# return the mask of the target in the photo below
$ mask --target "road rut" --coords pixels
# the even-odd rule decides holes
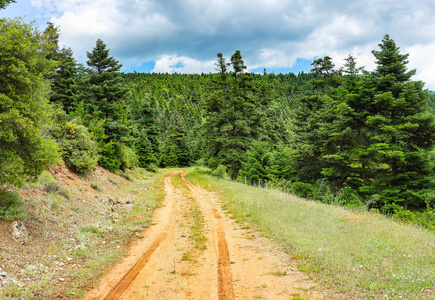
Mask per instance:
[[[262,236],[257,232],[249,229],[244,229],[223,213],[217,195],[191,183],[184,178],[185,172],[179,173],[174,172],[164,180],[166,196],[162,207],[156,210],[153,219],[156,224],[143,232],[144,238],[136,242],[131,248],[127,257],[102,278],[98,287],[88,293],[83,299],[257,299],[305,299],[325,299],[324,295],[316,283],[306,278],[305,274],[297,270],[294,261],[275,244]],[[193,240],[193,228],[195,220],[192,212],[198,208],[202,216],[201,232],[205,240],[205,247],[198,248]],[[171,180],[174,176],[179,176],[185,186],[179,184],[175,188]]]

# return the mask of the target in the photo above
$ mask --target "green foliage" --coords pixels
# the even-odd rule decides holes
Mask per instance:
[[[122,154],[121,148],[121,144],[115,143],[111,141],[112,142],[106,143],[101,143],[99,144],[100,154],[98,162],[100,166],[101,166],[107,169],[112,172],[113,172],[120,169],[122,165],[120,158]]]
[[[191,151],[187,142],[185,126],[182,123],[178,113],[175,113],[172,118],[171,125],[167,133],[166,141],[163,146],[161,160],[160,165],[164,167],[169,166],[189,166],[192,161],[191,155]]]
[[[78,172],[83,173],[90,171],[97,163],[99,158],[97,144],[91,137],[86,127],[74,123],[68,122],[66,125],[66,135],[64,139],[61,143],[62,157],[68,167]]]
[[[251,146],[251,147],[246,153],[244,162],[242,162],[242,167],[239,172],[239,178],[242,182],[246,180],[249,183],[254,185],[264,183],[270,180],[271,176],[271,172],[270,167],[272,159],[272,155],[269,143],[258,141],[254,141]]]
[[[230,176],[234,181],[237,178],[239,171],[242,167],[246,151],[250,148],[252,141],[264,139],[270,139],[266,126],[271,125],[267,113],[270,103],[270,97],[260,93],[257,98],[255,91],[257,89],[252,85],[253,77],[251,74],[243,73],[245,66],[239,51],[236,51],[231,58],[231,64],[233,68],[232,77],[227,76],[225,71],[227,65],[221,54],[218,54],[218,61],[217,63],[219,74],[216,78],[216,83],[220,88],[206,100],[205,107],[207,114],[207,118],[204,125],[206,150],[206,158],[209,166],[213,168],[220,164],[227,166]]]
[[[124,145],[121,145],[121,155],[120,159],[122,164],[121,163],[121,167],[122,169],[127,168],[132,168],[137,167],[139,163],[138,158],[135,152],[130,148]]]
[[[220,179],[223,179],[227,177],[228,176],[227,171],[227,170],[226,166],[220,165],[210,174]]]
[[[17,220],[25,220],[27,217],[25,205],[20,197],[17,193],[9,191],[4,188],[0,188],[0,220],[8,221]]]
[[[44,35],[29,25],[25,24],[19,19],[12,20],[3,18],[0,22],[0,150],[0,182],[9,184],[20,185],[27,180],[34,180],[44,169],[48,165],[54,162],[58,157],[55,143],[47,138],[41,130],[50,113],[47,99],[48,93],[48,83],[45,78],[54,68],[54,62],[46,58],[50,54],[51,45]]]
[[[16,3],[16,1],[14,0],[0,0],[0,9],[4,9],[11,3]]]
[[[76,80],[78,72],[77,64],[73,56],[73,52],[70,48],[66,49],[64,48],[57,52],[54,58],[58,63],[56,73],[51,76],[52,84],[52,93],[50,99],[51,102],[61,104],[66,112],[66,113],[70,113],[75,109],[76,105],[76,98],[75,96],[77,87],[76,84]]]
[[[306,198],[310,198],[313,193],[314,189],[313,185],[309,183],[306,183],[299,181],[292,183],[292,193],[293,193],[298,196]]]
[[[431,230],[435,230],[435,209],[430,207],[424,211],[412,211],[405,209],[401,207],[396,207],[394,211],[394,218],[407,222],[417,224],[421,226],[425,227]]]
[[[335,203],[339,205],[353,207],[357,208],[362,206],[362,201],[359,195],[358,196],[358,192],[350,187],[345,187],[339,191],[337,197],[336,195]]]
[[[128,94],[128,89],[122,77],[119,72],[122,65],[112,57],[109,56],[109,51],[103,41],[98,39],[92,52],[87,53],[88,60],[87,64],[89,68],[76,79],[77,83],[77,89],[75,97],[77,103],[73,115],[78,117],[84,125],[88,127],[97,140],[100,154],[99,163],[102,166],[112,171],[131,165],[135,164],[134,159],[129,150],[124,151],[124,146],[129,147],[133,142],[133,138],[132,134],[134,129],[131,122],[130,110],[126,103],[126,99]]]
[[[315,61],[313,72],[318,77],[299,98],[293,117],[294,131],[293,143],[294,147],[293,167],[301,181],[316,184],[322,177],[327,179],[329,191],[319,196],[314,193],[313,198],[326,202],[334,201],[344,205],[358,206],[377,195],[380,199],[371,205],[386,213],[394,212],[396,207],[425,207],[425,195],[434,187],[428,157],[435,139],[435,118],[424,111],[428,98],[427,92],[423,90],[423,83],[409,81],[415,70],[407,71],[407,54],[400,54],[399,49],[387,34],[380,45],[381,51],[373,51],[378,68],[370,74],[366,72],[359,76],[361,68],[357,68],[354,59],[350,56],[343,71],[347,74],[338,81],[345,81],[339,86],[326,80],[333,74],[323,60]]]
[[[135,150],[137,157],[139,166],[145,168],[152,168],[152,166],[156,164],[157,160],[155,155],[153,149],[152,145],[145,131],[141,130],[139,134],[139,136],[135,144]]]

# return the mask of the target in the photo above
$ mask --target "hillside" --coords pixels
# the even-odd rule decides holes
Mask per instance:
[[[16,190],[24,201],[27,216],[23,221],[29,235],[20,243],[13,237],[12,228],[13,221],[0,221],[0,253],[0,299],[62,299],[80,296],[87,289],[93,286],[96,277],[104,273],[107,268],[123,256],[129,242],[142,237],[141,233],[144,228],[148,227],[154,208],[159,205],[162,195],[154,185],[160,175],[140,170],[121,172],[114,174],[98,166],[85,175],[77,174],[61,164],[44,171],[37,182]]]

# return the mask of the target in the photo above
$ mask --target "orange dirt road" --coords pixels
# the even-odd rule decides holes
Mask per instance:
[[[316,283],[307,279],[305,274],[297,270],[294,262],[275,244],[254,231],[242,228],[223,213],[216,195],[197,186],[184,179],[184,173],[174,173],[165,178],[165,188],[166,196],[162,207],[156,210],[153,219],[156,224],[143,231],[144,238],[136,242],[131,248],[127,257],[102,278],[99,287],[89,292],[83,299],[256,299],[322,299],[327,298]],[[196,248],[192,236],[192,227],[194,223],[193,212],[196,208],[203,217],[201,232],[206,239],[205,246],[200,249]],[[188,188],[182,187],[175,188],[171,180],[173,176],[179,176]]]

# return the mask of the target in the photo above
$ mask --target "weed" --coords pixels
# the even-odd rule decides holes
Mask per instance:
[[[5,221],[20,220],[26,220],[27,216],[25,206],[23,201],[17,193],[9,191],[3,188],[0,188],[0,219]]]
[[[94,181],[92,182],[91,183],[91,187],[97,191],[102,192],[103,190],[98,182]]]
[[[279,269],[278,269],[271,273],[274,275],[277,276],[286,276],[288,273],[288,271],[281,268]]]
[[[169,273],[172,274],[177,274],[175,260],[175,258],[173,258],[173,270]]]
[[[305,300],[305,298],[298,293],[297,294],[295,293],[293,294],[291,294],[293,300]]]

